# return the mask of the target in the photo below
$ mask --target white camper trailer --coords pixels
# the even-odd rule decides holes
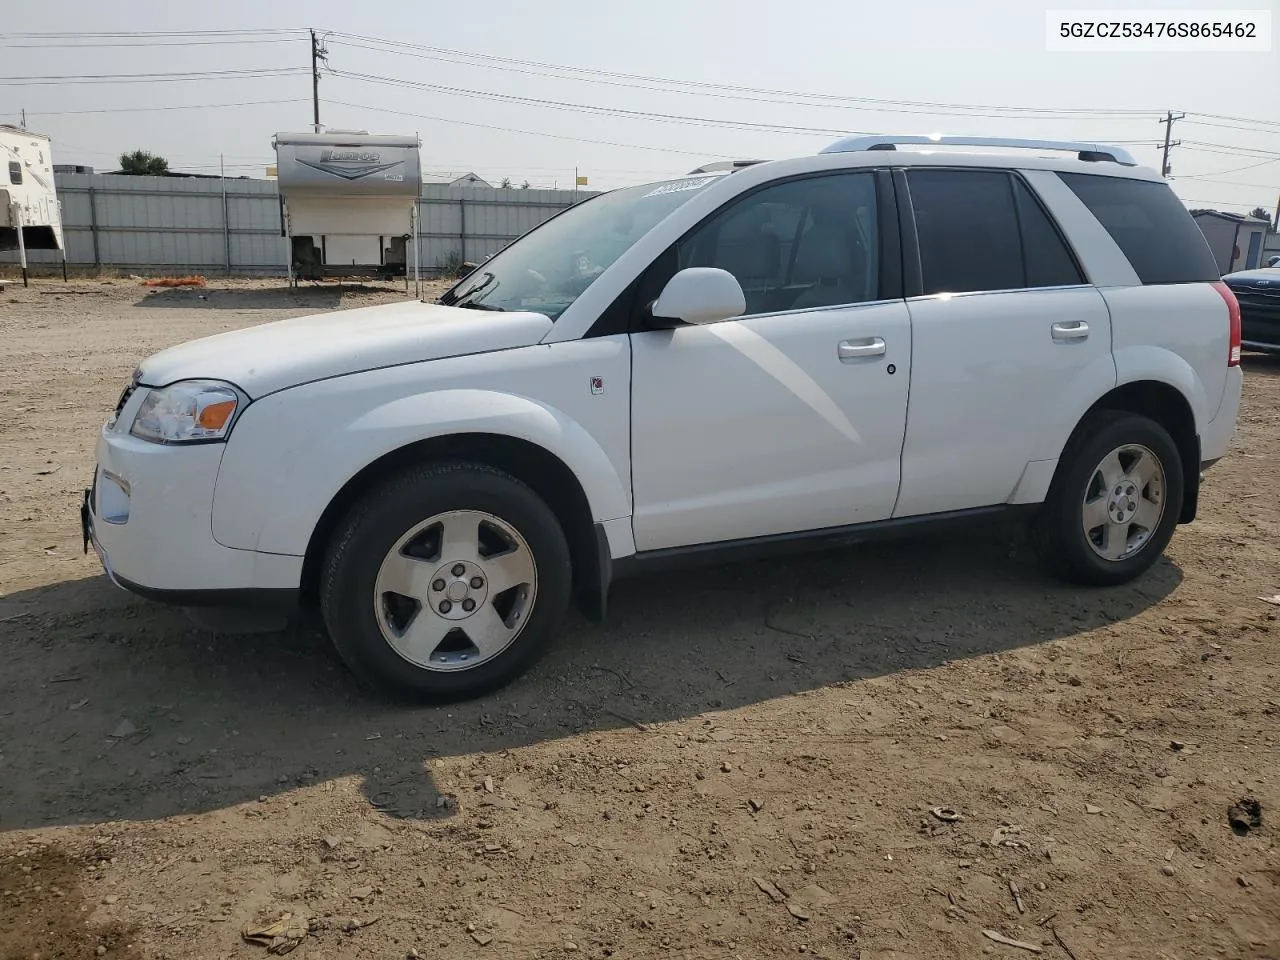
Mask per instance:
[[[0,251],[18,250],[24,283],[27,279],[27,251],[33,249],[62,251],[65,270],[65,252],[60,207],[55,190],[50,138],[10,125],[0,125]]]
[[[292,280],[339,275],[390,277],[405,276],[421,179],[418,137],[371,135],[364,131],[323,130],[317,133],[276,133],[274,140],[283,232],[289,242]]]

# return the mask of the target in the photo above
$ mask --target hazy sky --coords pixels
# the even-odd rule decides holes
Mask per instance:
[[[52,135],[56,160],[113,169],[120,151],[141,147],[165,155],[175,169],[215,172],[222,153],[230,172],[262,176],[275,131],[311,128],[309,44],[302,34],[234,37],[258,42],[206,42],[212,38],[117,38],[117,46],[31,48],[13,33],[242,30],[322,27],[333,70],[453,89],[417,89],[329,74],[321,80],[321,120],[328,125],[389,133],[420,132],[425,171],[474,171],[487,179],[569,186],[576,165],[595,189],[678,175],[706,161],[727,158],[771,158],[816,152],[839,133],[722,127],[704,121],[732,121],[842,131],[959,133],[1128,142],[1141,161],[1156,167],[1165,109],[1240,119],[1191,116],[1175,124],[1174,187],[1191,206],[1275,209],[1280,191],[1280,40],[1271,53],[1089,54],[1045,51],[1045,9],[1098,8],[1106,3],[910,0],[878,3],[744,0],[572,0],[388,3],[222,0],[214,5],[143,0],[117,5],[70,0],[6,3],[0,43],[0,122],[14,122],[25,107],[30,128]],[[287,69],[297,74],[176,81],[14,83],[31,77]],[[794,97],[726,90],[725,85],[849,98],[1040,109],[1051,116],[1025,116],[839,100],[796,104]],[[1125,8],[1271,9],[1280,28],[1279,0],[1127,1]],[[634,78],[548,70],[512,59],[630,75]],[[680,120],[587,112],[580,107],[600,107],[689,118]],[[438,49],[415,50],[341,36],[342,32]],[[661,78],[719,86],[679,88],[639,78]],[[191,107],[144,113],[123,108]],[[559,101],[549,105],[493,96]]]

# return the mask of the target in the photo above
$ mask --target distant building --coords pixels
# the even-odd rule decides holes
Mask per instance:
[[[423,173],[422,183],[431,185],[457,187],[473,187],[482,188],[494,186],[473,172],[465,172],[460,174],[456,172]]]
[[[1192,214],[1215,256],[1220,273],[1224,275],[1236,271],[1256,268],[1262,265],[1262,252],[1269,226],[1267,221],[1256,217],[1213,211],[1202,211]]]
[[[52,169],[55,174],[94,174],[94,168],[90,166],[75,164],[53,164]]]
[[[1260,266],[1265,266],[1272,260],[1280,256],[1280,233],[1270,232],[1264,239],[1262,256],[1260,262]]]
[[[246,175],[231,175],[225,176],[220,174],[185,172],[174,170],[167,170],[161,173],[151,174],[135,174],[120,170],[105,171],[104,175],[113,176],[143,177],[149,176],[169,178],[206,179],[253,179]],[[66,172],[84,172],[85,168],[79,170],[72,170]]]

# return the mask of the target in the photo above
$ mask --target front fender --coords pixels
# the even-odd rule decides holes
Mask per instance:
[[[310,537],[325,508],[346,483],[368,464],[398,449],[423,440],[461,433],[499,434],[536,444],[560,459],[576,475],[585,492],[594,521],[601,522],[630,515],[629,491],[604,449],[586,429],[564,411],[531,398],[485,389],[438,389],[400,397],[343,417],[343,393],[331,390],[308,385],[268,397],[251,405],[238,421],[222,461],[214,493],[213,534],[225,546],[298,556],[304,555]],[[316,423],[327,424],[322,432],[315,429]]]

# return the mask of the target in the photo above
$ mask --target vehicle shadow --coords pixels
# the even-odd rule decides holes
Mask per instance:
[[[391,299],[398,297],[411,300],[412,292],[406,292],[404,282],[334,283],[315,283],[303,281],[297,288],[290,288],[282,279],[279,287],[221,287],[216,284],[206,287],[150,288],[134,305],[139,307],[236,310],[301,308],[319,311],[334,309],[342,305],[344,298],[366,299],[375,296]]]
[[[1244,352],[1241,359],[1247,375],[1257,373],[1267,376],[1273,376],[1280,375],[1280,354]]]
[[[648,577],[615,585],[608,624],[600,626],[571,617],[552,652],[531,674],[485,699],[440,708],[395,703],[362,688],[336,659],[324,638],[309,628],[256,636],[218,637],[197,630],[181,613],[133,599],[98,577],[17,593],[0,601],[0,832],[60,824],[156,818],[222,808],[338,777],[359,775],[369,801],[390,815],[408,818],[446,817],[429,770],[435,757],[505,750],[585,732],[650,725],[745,706],[794,693],[1062,639],[1136,615],[1174,591],[1183,572],[1165,558],[1135,583],[1107,590],[1073,588],[1042,575],[1020,537],[1009,531],[993,530],[976,537],[918,540]]]

